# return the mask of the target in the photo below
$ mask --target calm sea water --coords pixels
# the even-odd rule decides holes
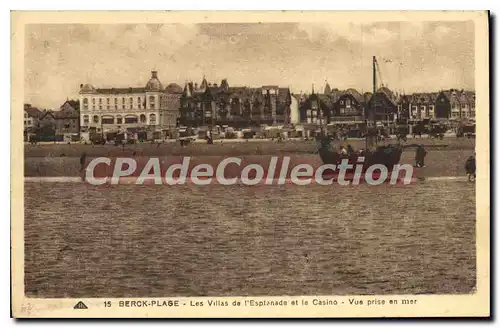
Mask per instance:
[[[25,183],[25,281],[27,294],[32,297],[130,297],[284,295],[467,293],[474,291],[476,281],[475,232],[475,185],[465,182],[426,182],[411,186],[271,186],[129,186],[125,185],[98,187],[83,184]]]

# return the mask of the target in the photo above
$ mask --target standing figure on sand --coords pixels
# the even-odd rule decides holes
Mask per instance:
[[[419,168],[425,167],[425,165],[424,160],[427,154],[427,152],[424,148],[423,145],[418,145],[416,149],[415,156],[415,162],[416,162],[415,166]]]
[[[467,160],[465,166],[466,173],[469,181],[474,181],[476,176],[476,165],[475,156],[470,156]]]

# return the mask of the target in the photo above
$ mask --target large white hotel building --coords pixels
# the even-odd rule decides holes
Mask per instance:
[[[80,85],[80,120],[81,132],[95,132],[102,133],[124,131],[128,132],[149,131],[165,133],[175,128],[177,119],[179,115],[180,100],[183,90],[179,85],[173,83],[164,88],[158,77],[157,71],[151,71],[151,77],[145,87],[113,88],[97,88],[89,84]]]

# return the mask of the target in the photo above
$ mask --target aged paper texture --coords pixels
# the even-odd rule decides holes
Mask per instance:
[[[12,12],[12,313],[16,318],[93,317],[391,317],[490,316],[489,36],[487,12]]]

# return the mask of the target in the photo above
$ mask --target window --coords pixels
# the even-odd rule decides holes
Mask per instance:
[[[102,106],[100,104],[99,106],[99,110],[102,110]]]
[[[127,107],[124,105],[122,105],[122,109],[125,109]]]
[[[129,102],[132,106],[133,102],[133,98],[131,96],[129,99]]]
[[[123,121],[121,116],[117,116],[117,124],[122,124]]]
[[[108,104],[107,107],[108,111],[110,108],[110,106]]]
[[[130,117],[125,117],[125,123],[128,124],[136,123],[138,122],[137,117],[138,116],[128,116]]]
[[[96,115],[94,115],[93,118],[94,123],[99,123],[99,117]]]
[[[92,103],[95,104],[95,98],[92,98]]]
[[[114,124],[114,117],[103,117],[102,120],[102,124]]]
[[[156,115],[154,114],[150,114],[149,119],[151,125],[155,125],[156,123]]]
[[[466,104],[462,104],[461,107],[463,109],[467,108],[466,107]]]
[[[149,99],[150,104],[150,108],[153,109],[155,108],[155,98],[154,96],[150,96]]]
[[[89,117],[88,115],[84,115],[83,118],[83,123],[84,125],[88,125],[89,123]]]
[[[116,98],[114,98],[114,103],[117,104],[118,103],[118,99]]]
[[[115,110],[119,109],[118,108],[118,105],[115,105]]]
[[[84,98],[83,101],[83,105],[84,109],[87,109],[88,107],[88,98]]]
[[[137,99],[138,104],[139,103],[141,103],[141,99],[139,96]]]
[[[346,99],[346,108],[350,108],[351,106],[351,100],[350,99]]]
[[[110,103],[110,99],[108,98],[106,98],[106,103],[109,104]]]
[[[93,104],[92,109],[95,110],[96,108],[95,104],[94,106]]]
[[[102,104],[102,98],[99,98],[99,104]]]
[[[146,123],[146,116],[143,114],[141,114],[140,117],[140,122],[142,123]]]

